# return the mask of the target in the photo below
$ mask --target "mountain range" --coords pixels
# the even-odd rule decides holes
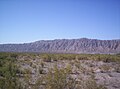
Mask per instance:
[[[0,52],[31,52],[48,53],[79,53],[96,54],[111,54],[120,53],[120,39],[112,40],[105,40],[91,39],[85,38],[82,38],[78,39],[63,39],[47,40],[42,40],[34,42],[29,43],[17,44],[0,44]]]

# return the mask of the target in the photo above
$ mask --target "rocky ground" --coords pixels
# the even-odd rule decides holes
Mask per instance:
[[[22,81],[23,76],[27,75],[27,81],[29,82],[29,87],[27,88],[31,89],[31,87],[30,85],[34,85],[38,81],[40,77],[46,75],[49,71],[50,69],[54,69],[55,65],[56,66],[59,68],[67,68],[65,67],[69,66],[71,70],[70,76],[76,81],[80,81],[82,77],[83,80],[87,80],[89,77],[94,78],[94,79],[98,85],[102,85],[106,87],[108,89],[120,89],[120,63],[118,62],[107,62],[95,60],[77,60],[79,59],[71,60],[44,60],[39,56],[34,57],[28,56],[19,56],[18,59],[18,64],[21,71],[20,75],[21,77],[21,81]],[[44,87],[39,87],[40,89],[44,89]]]

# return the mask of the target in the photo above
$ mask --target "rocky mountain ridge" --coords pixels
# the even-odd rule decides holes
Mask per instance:
[[[49,53],[90,53],[94,54],[98,53],[105,54],[120,53],[120,39],[114,40],[104,40],[92,39],[83,38],[79,39],[64,39],[48,40],[42,40],[34,42],[29,43],[17,44],[0,44],[0,52],[32,52]]]

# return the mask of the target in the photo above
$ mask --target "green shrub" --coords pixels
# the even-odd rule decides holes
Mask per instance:
[[[9,53],[0,53],[0,89],[23,89],[22,86],[21,86],[18,78],[17,75],[18,68],[16,64],[16,55]]]
[[[51,72],[51,69],[45,77],[46,87],[46,89],[67,89],[68,85],[69,80],[68,82],[67,78],[69,78],[70,67],[69,69],[69,67],[67,68],[59,69],[56,65],[55,67]]]

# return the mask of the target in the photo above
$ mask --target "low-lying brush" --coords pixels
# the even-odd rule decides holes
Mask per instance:
[[[97,84],[93,76],[88,77],[90,78],[82,79],[82,77],[78,72],[78,75],[72,71],[73,69],[71,68],[75,68],[77,70],[74,70],[83,74],[91,74],[91,76],[93,72],[92,72],[93,70],[86,69],[86,65],[82,66],[82,62],[86,61],[84,64],[88,62],[89,65],[89,60],[97,61],[101,61],[105,63],[114,62],[118,63],[119,65],[120,59],[120,55],[100,54],[48,54],[30,53],[0,53],[0,89],[28,89],[26,88],[30,87],[30,89],[106,89],[104,86],[100,85]],[[106,71],[108,71],[111,67],[106,65],[101,67],[101,70]],[[67,61],[69,65],[68,66],[58,67],[61,66],[63,61],[64,66],[66,61]],[[119,74],[120,70],[119,67],[115,67],[116,70]],[[72,77],[72,75],[79,77],[77,81],[77,79]],[[30,81],[34,80],[35,76],[39,77],[33,82]],[[62,61],[60,65],[59,66],[59,61]],[[91,67],[94,67],[96,65],[91,65]],[[56,64],[56,66],[52,66],[54,65],[55,62]],[[42,86],[44,88],[39,88]],[[92,73],[88,73],[89,72],[90,72]]]

